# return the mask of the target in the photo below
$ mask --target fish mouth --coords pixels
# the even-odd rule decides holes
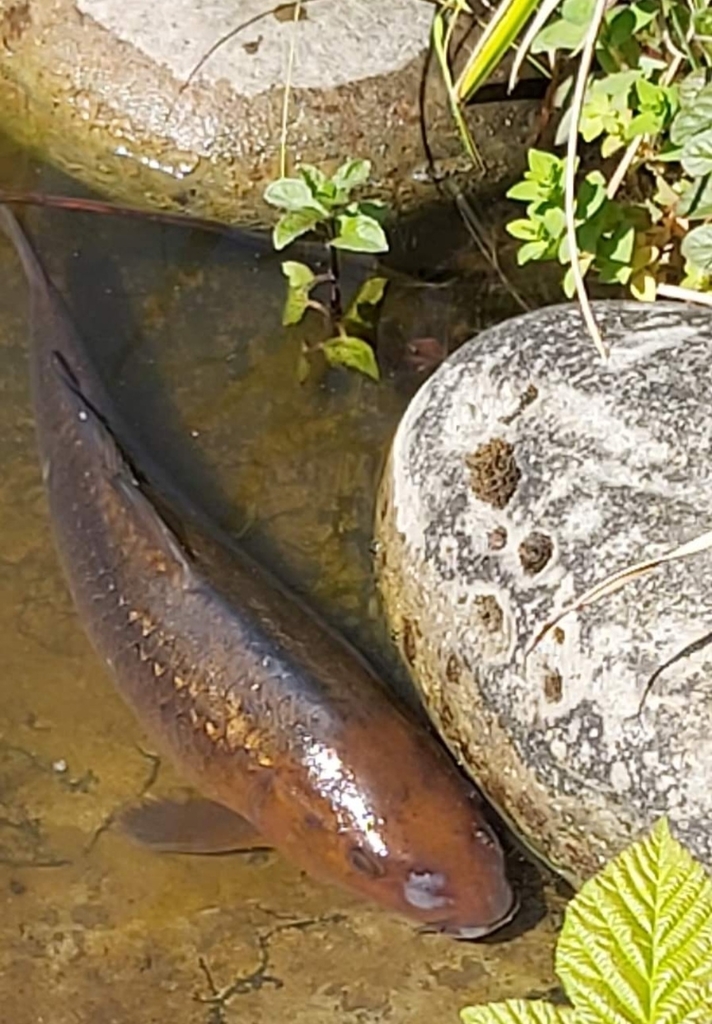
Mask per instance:
[[[514,897],[511,905],[507,912],[493,922],[484,925],[464,926],[457,926],[447,922],[430,926],[423,930],[443,934],[460,941],[473,941],[486,937],[511,922],[518,912],[521,904],[518,897]]]

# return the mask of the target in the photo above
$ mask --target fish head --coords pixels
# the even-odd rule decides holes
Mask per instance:
[[[507,877],[503,849],[493,827],[486,819],[481,801],[469,784],[446,769],[444,777],[432,779],[428,788],[419,792],[410,787],[377,817],[375,826],[352,830],[345,853],[351,873],[352,885],[428,931],[441,932],[457,938],[474,940],[486,936],[510,921],[519,908]]]
[[[388,729],[381,721],[377,730],[353,731],[336,744],[313,743],[308,756],[309,786],[304,791],[304,801],[295,801],[294,787],[289,795],[291,812],[302,805],[302,819],[292,821],[290,853],[312,875],[343,886],[431,931],[442,932],[464,940],[486,936],[513,918],[518,906],[506,874],[504,853],[478,794],[436,742],[422,729],[398,721]],[[279,847],[285,848],[283,828]]]

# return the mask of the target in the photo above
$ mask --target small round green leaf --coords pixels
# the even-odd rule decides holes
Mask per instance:
[[[345,336],[333,338],[323,343],[322,348],[329,364],[333,366],[343,366],[357,371],[376,381],[380,379],[380,373],[373,349],[364,340],[354,337]]]
[[[533,221],[535,220],[522,218],[509,222],[506,226],[507,232],[515,238],[525,241],[532,241],[538,239],[541,231],[541,220]]]
[[[549,258],[549,243],[543,239],[524,243],[518,250],[517,255],[517,263],[521,266],[533,260],[545,260]]]
[[[544,211],[543,218],[543,225],[548,236],[558,239],[566,230],[566,216],[564,210],[557,206],[552,206]]]
[[[336,188],[347,193],[351,192],[355,188],[361,186],[367,182],[370,176],[371,170],[371,161],[362,159],[351,159],[343,163],[334,174],[331,179]]]
[[[324,208],[314,197],[306,181],[302,178],[282,178],[269,184],[264,193],[264,198],[267,203],[286,210],[295,212],[307,209],[316,210],[323,215],[327,212]]]
[[[297,238],[314,228],[322,219],[320,214],[314,210],[297,210],[283,215],[273,229],[273,245],[276,250],[281,250]]]
[[[518,182],[507,191],[506,196],[509,198],[521,201],[528,202],[539,199],[541,195],[541,191],[539,182],[533,179],[529,179]]]
[[[295,261],[284,261],[281,265],[282,272],[287,278],[291,288],[304,288],[308,289],[314,282],[315,276],[312,270],[305,264]]]
[[[371,217],[361,214],[351,215],[345,214],[338,217],[338,235],[330,244],[337,248],[358,252],[378,253],[388,251],[388,244],[384,230],[378,222]]]
[[[377,305],[382,301],[386,287],[388,283],[388,278],[376,276],[367,279],[363,284],[354,298],[352,306],[365,305]]]
[[[299,323],[302,319],[308,307],[309,297],[307,292],[302,289],[293,289],[289,288],[282,315],[282,325],[289,326]]]

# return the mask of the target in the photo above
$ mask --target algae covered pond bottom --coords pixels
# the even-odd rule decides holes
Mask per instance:
[[[118,812],[144,795],[176,792],[182,781],[156,757],[90,648],[72,606],[55,558],[35,447],[26,368],[26,289],[13,253],[0,243],[0,653],[4,670],[0,683],[0,992],[3,1019],[19,1024],[62,1024],[98,1020],[113,1024],[215,1024],[290,1019],[296,1022],[456,1021],[458,1008],[468,1002],[545,993],[553,988],[552,952],[562,901],[515,858],[515,884],[526,887],[519,924],[477,946],[422,933],[378,910],[310,880],[273,852],[214,857],[159,856],[132,845],[111,826]],[[297,380],[301,336],[278,325],[284,285],[277,260],[196,232],[43,211],[27,218],[38,248],[66,294],[116,400],[149,449],[196,498],[378,662],[402,694],[407,688],[389,645],[370,575],[371,518],[380,465],[413,383],[394,372],[380,385],[340,372]],[[411,330],[432,335],[434,325],[413,323]]]

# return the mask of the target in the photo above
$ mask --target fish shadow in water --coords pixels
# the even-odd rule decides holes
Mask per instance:
[[[138,467],[140,471],[140,451],[142,447],[188,499],[221,526],[234,519],[234,509],[196,446],[190,444],[177,412],[175,399],[167,387],[153,355],[158,344],[137,317],[137,303],[161,290],[168,260],[186,246],[177,229],[169,229],[149,224],[137,230],[136,223],[117,222],[95,232],[83,231],[79,253],[67,258],[64,263],[63,290],[78,328],[86,342],[96,369],[102,378],[119,414],[131,432],[139,450]],[[128,291],[121,266],[134,258],[149,271],[148,280],[136,295]],[[123,372],[139,346],[145,350],[141,363],[140,391],[122,385]],[[206,260],[216,243],[214,238],[205,238]],[[109,255],[112,249],[120,251],[121,257]],[[71,218],[66,216],[67,226],[71,230]]]

